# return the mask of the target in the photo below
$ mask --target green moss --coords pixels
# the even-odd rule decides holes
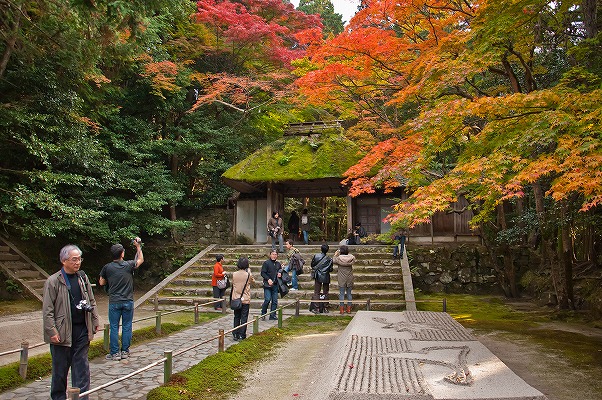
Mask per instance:
[[[299,180],[326,178],[340,178],[347,169],[356,163],[363,155],[357,145],[335,130],[331,130],[318,135],[285,137],[257,151],[222,174],[224,178],[249,182]]]

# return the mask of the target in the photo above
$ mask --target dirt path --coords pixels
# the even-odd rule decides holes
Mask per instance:
[[[324,361],[322,357],[330,351],[329,347],[334,344],[343,331],[325,334],[316,334],[292,338],[276,352],[275,356],[266,360],[248,374],[245,388],[236,395],[232,400],[264,399],[274,400],[297,399],[319,399],[323,393],[316,384],[316,376],[322,368]]]

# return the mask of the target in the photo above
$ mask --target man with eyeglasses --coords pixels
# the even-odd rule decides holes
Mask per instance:
[[[89,344],[100,327],[100,322],[96,307],[96,303],[90,282],[86,274],[80,270],[83,259],[81,250],[76,245],[68,245],[61,248],[60,255],[61,269],[46,280],[44,287],[42,316],[43,314],[44,341],[50,344],[50,349],[52,360],[51,400],[66,400],[68,370],[71,369],[71,377],[72,387],[78,387],[82,393],[90,389],[90,373],[88,359]],[[88,399],[87,395],[79,399]]]
[[[129,349],[132,337],[132,324],[134,312],[133,281],[133,273],[144,261],[141,245],[141,240],[137,237],[131,242],[136,248],[136,254],[133,260],[124,261],[125,251],[123,245],[119,244],[113,245],[110,250],[113,258],[112,262],[105,265],[101,270],[99,282],[101,286],[107,285],[107,290],[109,297],[110,350],[110,352],[105,358],[115,361],[128,358],[130,354]],[[122,326],[122,332],[121,349],[119,345],[119,329],[120,319]]]

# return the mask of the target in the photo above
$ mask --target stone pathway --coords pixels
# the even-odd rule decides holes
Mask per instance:
[[[129,359],[117,362],[98,358],[90,362],[91,376],[91,390],[114,379],[124,376],[144,367],[164,357],[164,351],[172,351],[174,354],[181,350],[218,335],[220,329],[228,330],[232,328],[233,320],[233,314],[185,330],[160,339],[137,346],[131,348],[131,355]],[[149,391],[163,383],[163,363],[162,363],[128,379],[110,386],[90,395],[90,400],[103,399],[116,399],[125,400],[144,399]],[[189,351],[173,357],[173,373],[180,372],[197,364],[209,355],[217,353],[218,349],[218,339],[211,342],[197,347]],[[0,394],[0,400],[27,399],[35,400],[40,399],[48,399],[50,391],[50,376],[14,390]],[[277,321],[268,321],[259,321],[259,332],[277,325]],[[236,343],[230,334],[225,337],[225,344],[226,348]],[[252,325],[248,325],[247,336],[252,334]],[[286,319],[288,315],[284,314],[282,318]]]

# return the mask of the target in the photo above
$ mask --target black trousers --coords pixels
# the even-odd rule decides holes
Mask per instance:
[[[213,297],[217,299],[217,298],[221,298],[225,295],[226,289],[227,288],[221,289],[216,286],[212,286],[213,290]],[[223,307],[223,301],[220,303],[214,303],[214,309],[219,309],[217,308]]]
[[[51,400],[66,400],[67,380],[69,370],[71,367],[71,377],[72,387],[76,387],[80,388],[80,393],[88,391],[90,386],[90,374],[88,358],[89,342],[87,329],[85,325],[73,325],[73,333],[72,346],[70,347],[51,344],[50,349],[52,360]],[[79,399],[88,399],[88,395]]]
[[[250,308],[250,304],[242,304],[242,308],[234,311],[234,327],[244,324],[248,322],[248,317]],[[245,339],[246,337],[247,325],[239,328],[233,331],[233,335]]]

